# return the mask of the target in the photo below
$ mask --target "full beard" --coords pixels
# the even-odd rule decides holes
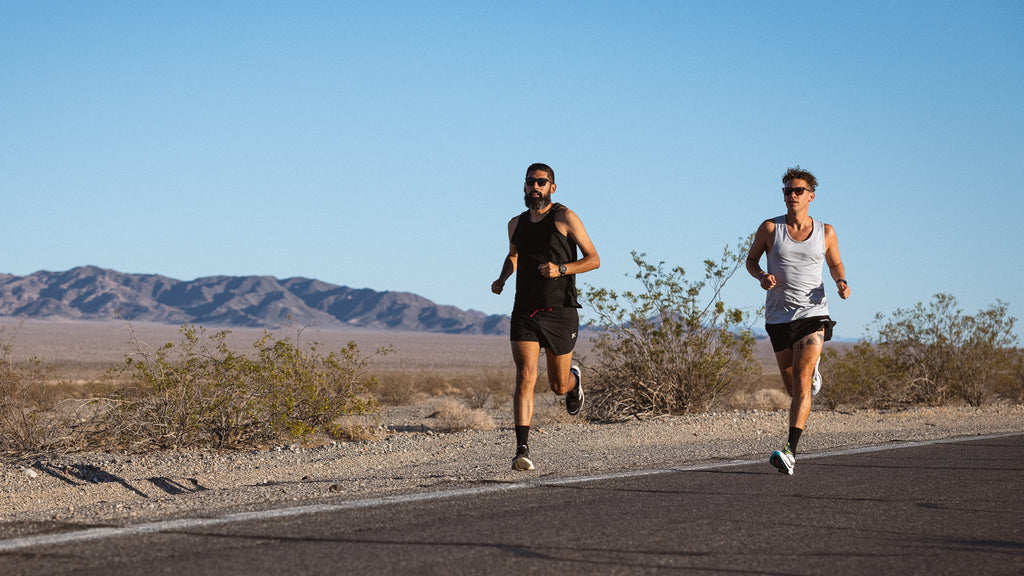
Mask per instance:
[[[551,204],[550,195],[546,195],[542,194],[538,197],[533,197],[528,193],[524,195],[524,201],[527,208],[537,211],[541,211]]]

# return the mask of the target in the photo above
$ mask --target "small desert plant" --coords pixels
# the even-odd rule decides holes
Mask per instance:
[[[6,327],[0,327],[0,453],[24,457],[35,454],[71,451],[78,448],[84,439],[79,414],[83,403],[70,398],[62,382],[50,382],[49,370],[39,359],[31,358],[24,364],[14,364],[15,341],[18,327],[9,332]]]
[[[754,357],[754,337],[746,324],[747,314],[739,309],[728,309],[720,297],[723,287],[744,262],[746,252],[742,244],[733,251],[726,246],[719,261],[705,260],[703,280],[689,281],[682,267],[666,271],[663,263],[652,265],[645,260],[646,255],[633,252],[633,259],[639,270],[635,276],[643,289],[619,294],[609,290],[591,288],[586,293],[586,301],[596,312],[598,333],[592,350],[599,360],[590,372],[588,393],[593,412],[603,418],[706,411],[738,382],[752,377],[759,370]]]
[[[459,392],[455,387],[451,378],[447,375],[428,370],[421,370],[413,372],[394,372],[384,373],[379,376],[376,391],[378,397],[383,404],[391,406],[403,406],[415,404],[424,397],[435,397],[455,394]]]
[[[444,398],[438,404],[435,411],[429,416],[435,420],[434,428],[443,432],[454,432],[466,430],[492,430],[496,427],[492,418],[484,411],[468,407],[464,402],[454,398]]]
[[[873,327],[878,336],[872,341],[862,342],[845,354],[827,353],[821,367],[830,384],[823,391],[825,401],[831,408],[843,403],[861,403],[871,406],[885,406],[920,404],[940,404],[961,400],[973,406],[981,406],[998,390],[1011,390],[1014,378],[1020,379],[1020,353],[1013,330],[1016,319],[1007,315],[1008,306],[1001,301],[973,316],[965,315],[951,295],[937,294],[927,307],[922,302],[909,309],[898,309],[888,317],[878,313]]]
[[[401,406],[410,405],[421,392],[415,384],[416,380],[415,375],[405,372],[386,372],[378,375],[378,384],[375,391],[380,402],[389,406]]]
[[[196,447],[238,448],[255,446],[285,438],[303,438],[315,433],[336,437],[345,435],[335,420],[344,415],[372,413],[377,407],[372,393],[376,380],[364,377],[367,361],[353,341],[341,350],[323,355],[315,342],[304,350],[288,339],[277,339],[267,331],[254,345],[254,355],[235,354],[226,344],[227,330],[208,335],[205,329],[187,325],[180,328],[181,341],[152,350],[133,336],[135,347],[116,371],[116,379],[128,381],[110,393],[111,407],[103,418],[96,437],[98,443],[124,450]]]

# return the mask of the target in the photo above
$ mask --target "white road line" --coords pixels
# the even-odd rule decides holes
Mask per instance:
[[[641,470],[548,480],[533,480],[515,483],[490,485],[444,491],[392,496],[349,501],[336,504],[319,504],[251,512],[233,513],[211,518],[189,518],[116,527],[91,528],[69,532],[0,540],[0,553],[27,548],[190,529],[257,520],[264,520],[380,506],[474,496],[545,486],[569,485],[608,480],[634,478],[683,471],[691,471],[735,467],[763,463],[763,459],[698,464],[662,469]],[[1022,433],[1001,434],[903,443],[801,455],[801,460],[877,452],[938,444],[982,440],[1021,435]]]

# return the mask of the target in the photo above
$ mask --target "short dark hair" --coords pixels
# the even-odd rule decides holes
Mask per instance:
[[[815,191],[817,187],[817,181],[814,175],[809,171],[803,169],[798,165],[792,168],[789,168],[783,176],[782,181],[784,185],[790,181],[796,179],[802,179],[809,185],[812,191]]]
[[[545,164],[541,163],[534,163],[529,166],[526,173],[527,178],[531,172],[538,170],[543,171],[547,173],[552,183],[554,183],[555,179],[555,175],[553,169],[549,166]]]

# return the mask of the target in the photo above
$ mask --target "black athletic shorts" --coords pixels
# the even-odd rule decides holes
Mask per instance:
[[[770,338],[774,352],[780,352],[790,347],[800,339],[824,328],[824,340],[829,341],[832,336],[833,328],[836,322],[832,321],[828,315],[798,319],[788,323],[774,324],[766,324],[765,328]]]
[[[510,341],[539,342],[541,346],[556,355],[562,355],[573,351],[577,338],[579,327],[579,317],[577,308],[562,308],[544,309],[521,311],[513,310],[511,317],[511,324]]]

